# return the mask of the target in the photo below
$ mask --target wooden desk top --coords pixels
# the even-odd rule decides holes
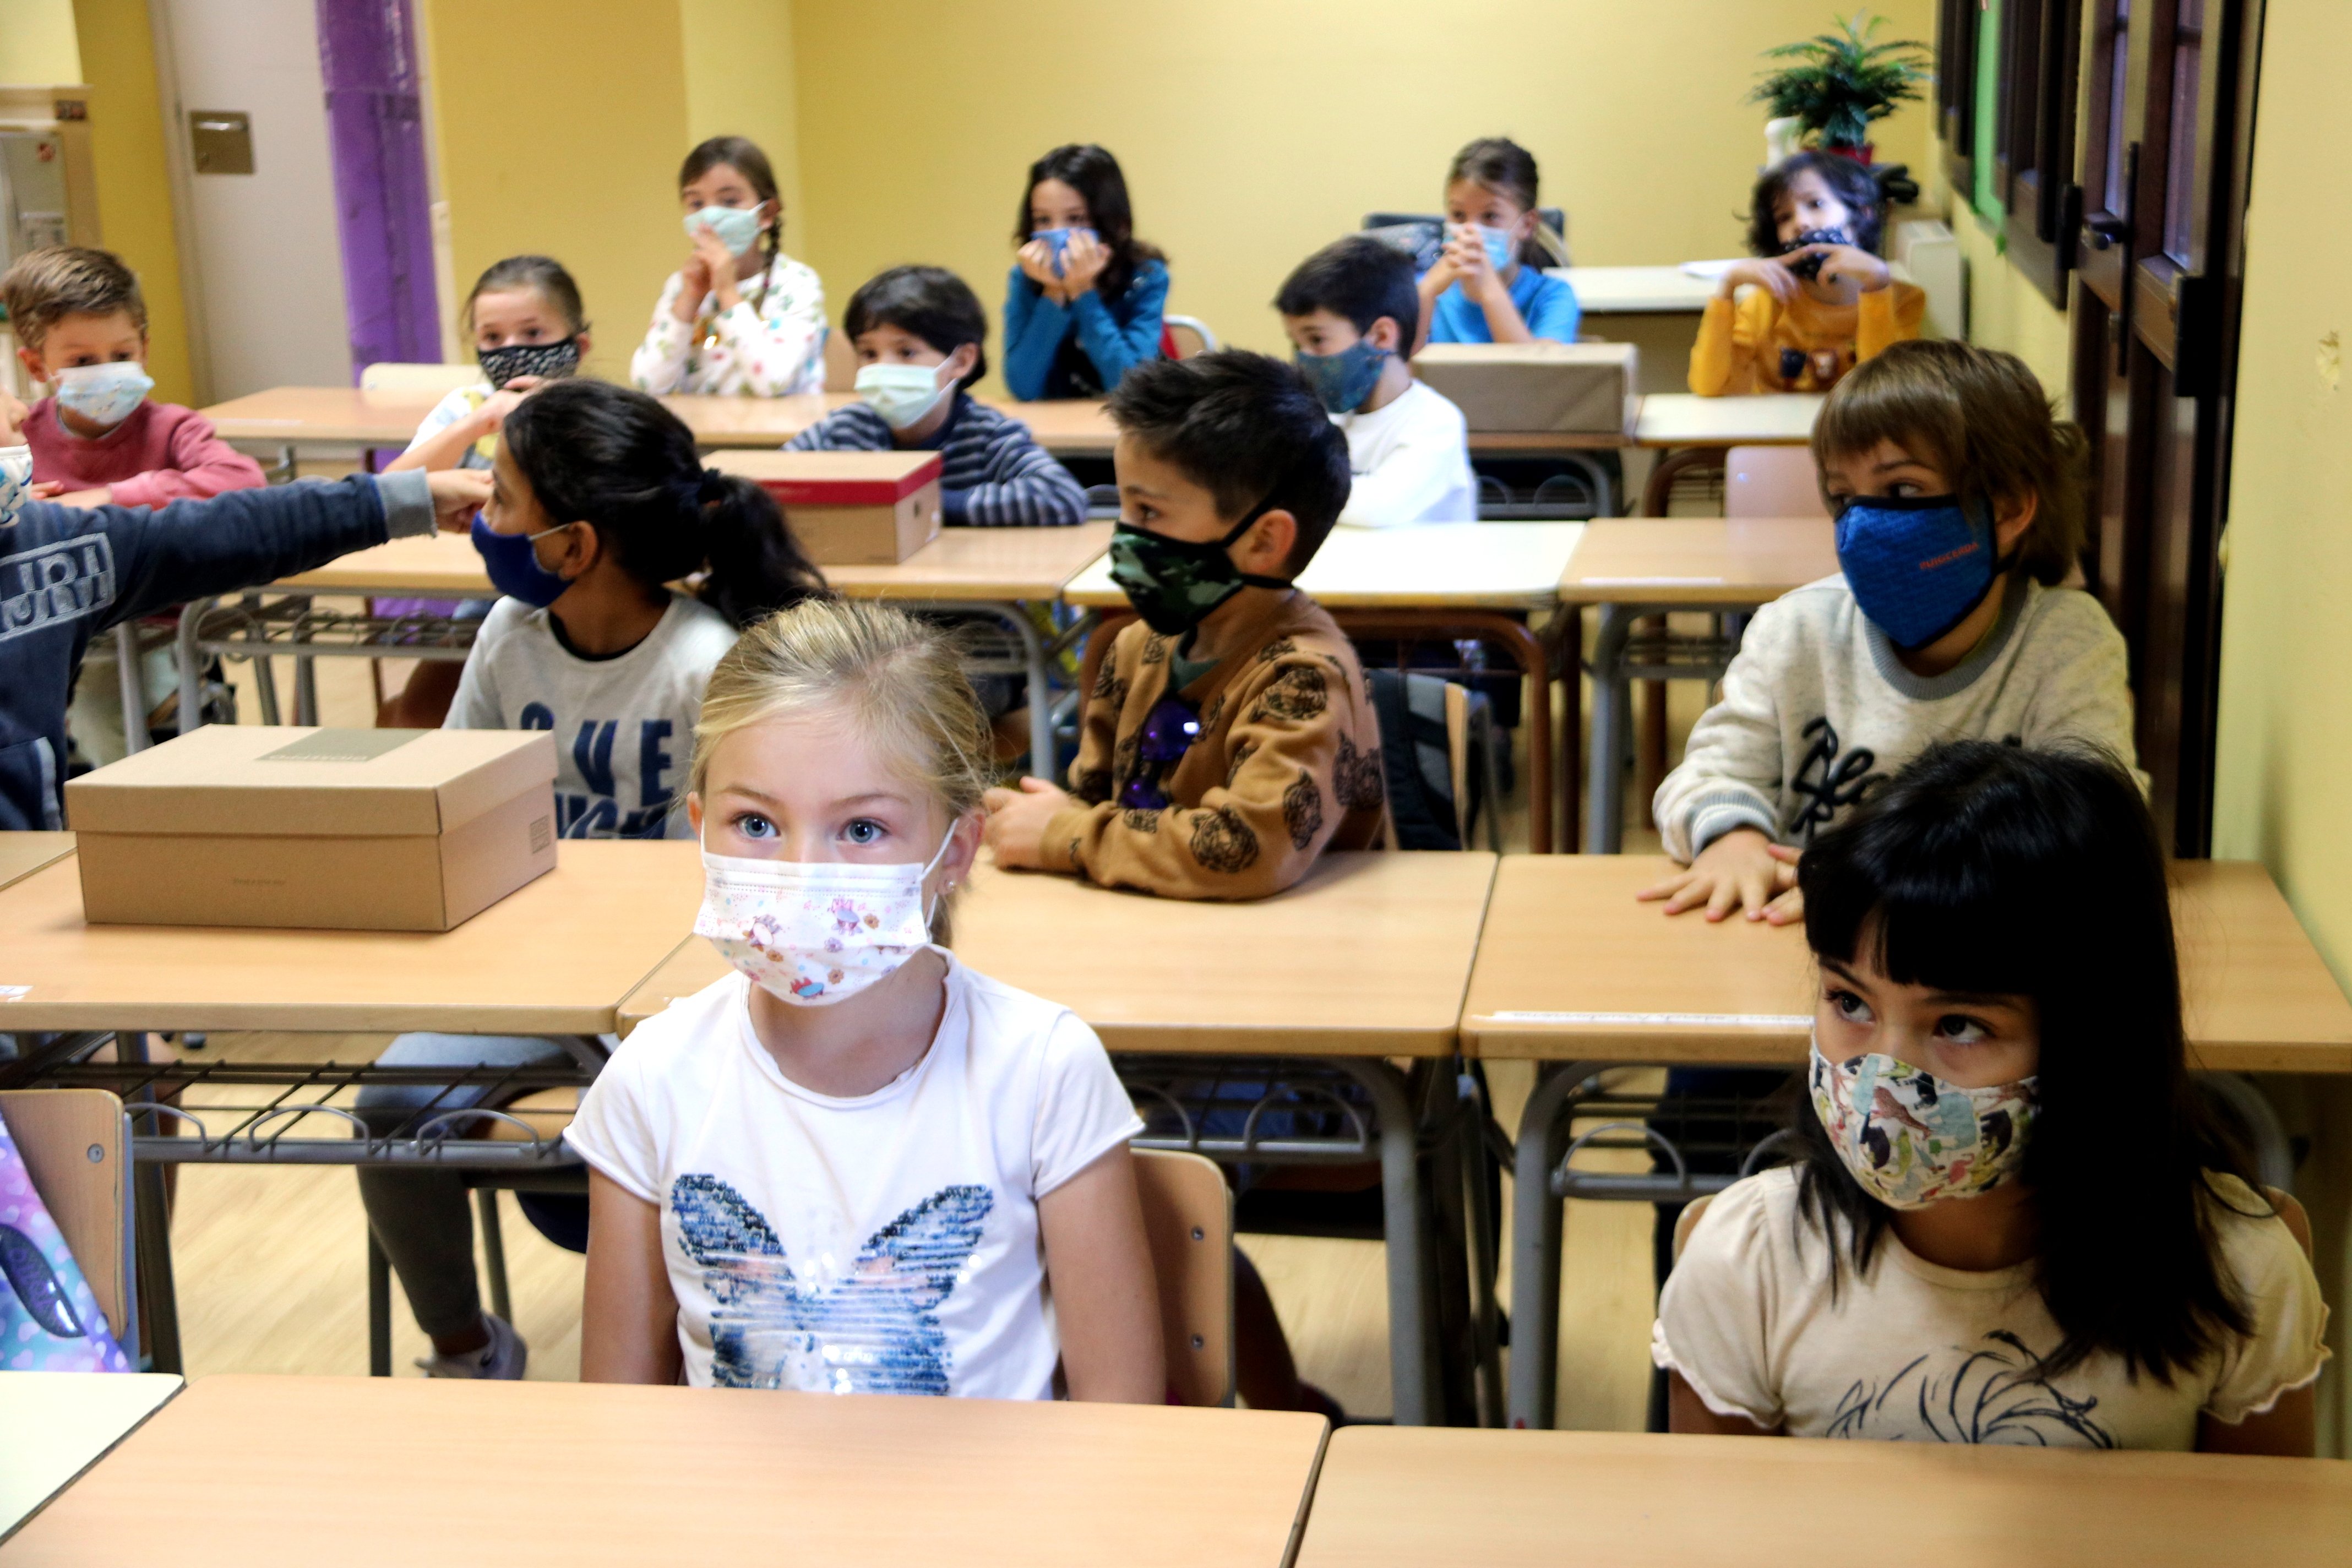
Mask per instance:
[[[822,568],[829,584],[847,596],[982,601],[1054,600],[1070,580],[1106,552],[1112,530],[1110,523],[1087,523],[1067,528],[948,528],[908,561],[895,565],[837,565]],[[392,541],[276,583],[272,588],[351,594],[464,598],[496,596],[479,555],[466,534],[440,533]]]
[[[702,868],[691,841],[563,841],[556,868],[446,934],[85,924],[78,868],[68,860],[0,890],[0,988],[26,988],[0,1008],[0,1021],[12,1029],[218,1029],[594,1033],[611,1030],[617,1005],[676,948],[702,899]]]
[[[181,1389],[184,1381],[176,1374],[0,1371],[0,1539],[112,1448]]]
[[[0,887],[5,887],[73,853],[74,836],[68,832],[0,832]]]
[[[371,446],[406,447],[422,421],[446,394],[417,391],[364,391],[352,387],[282,386],[255,393],[201,409],[223,439],[236,441],[359,443]]]
[[[1335,528],[1297,584],[1328,608],[1381,608],[1408,610],[1538,609],[1557,604],[1559,584],[1588,525],[1575,522],[1470,522],[1424,524],[1394,529]],[[1070,604],[1091,607],[1127,607],[1127,598],[1111,579],[1107,556],[1071,582],[1065,595]]]
[[[855,1563],[866,1568],[1122,1563],[1140,1568],[1276,1568],[1289,1561],[1326,1433],[1320,1416],[1210,1409],[457,1380],[219,1376],[200,1380],[30,1524],[4,1554],[12,1565],[124,1563],[307,1568],[325,1559],[354,1568],[418,1562],[422,1529],[466,1562],[574,1564]]]
[[[1561,604],[1640,603],[1758,605],[1840,569],[1834,548],[1833,523],[1826,518],[1777,519],[1599,519],[1588,524],[1559,585]]]
[[[1649,447],[1718,447],[1807,444],[1823,399],[1821,395],[1777,394],[1703,397],[1692,394],[1661,394],[1644,396],[1637,420],[1633,445]]]
[[[975,971],[1072,1007],[1114,1051],[1429,1056],[1452,1052],[1459,1005],[1496,858],[1489,854],[1354,852],[1327,855],[1305,881],[1282,895],[1253,903],[1190,902],[1106,890],[1062,876],[1003,872],[983,863],[955,910],[956,952]],[[705,942],[690,939],[620,1010],[623,1030],[725,975],[728,966]],[[1281,964],[1235,965],[1235,953],[1293,953]]]
[[[1716,289],[1716,280],[1689,275],[1678,265],[1661,266],[1576,267],[1545,268],[1549,275],[1567,279],[1576,295],[1580,312],[1586,315],[1633,314],[1700,314]]]
[[[1349,1427],[1332,1436],[1319,1476],[1298,1568],[1422,1568],[1440,1563],[1477,1563],[1488,1568],[1551,1568],[1567,1562],[1667,1568],[1811,1568],[1841,1554],[1824,1544],[1892,1530],[1935,1562],[2062,1568],[2094,1563],[2165,1568],[2240,1562],[2291,1568],[2343,1562],[2352,1506],[2352,1466],[2339,1461],[2145,1452],[2096,1453],[2003,1447],[1538,1431]]]
[[[1801,1063],[1807,1052],[1813,1003],[1810,965],[1801,927],[1775,928],[1738,916],[1712,927],[1695,912],[1669,918],[1633,896],[1672,869],[1664,857],[1608,856],[1557,857],[1508,856],[1499,870],[1465,1008],[1462,1036],[1465,1053],[1495,1058],[1690,1063]],[[2252,862],[2178,861],[2172,868],[2192,1066],[2217,1070],[2352,1073],[2352,1009],[2263,867]]]

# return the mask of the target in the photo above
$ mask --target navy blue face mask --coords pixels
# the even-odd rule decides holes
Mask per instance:
[[[477,513],[469,529],[473,544],[485,562],[486,574],[499,592],[541,609],[551,605],[571,585],[570,581],[542,566],[536,554],[534,541],[562,530],[554,528],[534,534],[512,534],[497,532]]]
[[[1859,608],[1896,647],[1908,650],[1925,647],[1950,631],[1978,607],[2008,562],[2000,560],[1990,510],[1981,500],[1965,503],[1956,495],[1930,497],[1853,497],[1841,504],[1835,524],[1835,545],[1840,563]]]
[[[1348,348],[1330,354],[1312,354],[1302,350],[1294,352],[1294,363],[1330,414],[1354,413],[1370,397],[1391,353],[1360,338]]]

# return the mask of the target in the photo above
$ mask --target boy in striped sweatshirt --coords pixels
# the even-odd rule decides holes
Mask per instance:
[[[792,439],[787,450],[940,450],[943,521],[950,526],[1065,526],[1085,521],[1086,497],[1073,476],[1034,441],[1024,424],[969,397],[966,389],[985,374],[986,313],[967,284],[947,268],[908,266],[887,269],[862,286],[849,300],[843,322],[861,366],[856,384],[863,402],[841,408]]]

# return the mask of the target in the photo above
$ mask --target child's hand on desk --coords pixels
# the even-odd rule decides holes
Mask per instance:
[[[1758,829],[1741,827],[1715,839],[1684,869],[1636,895],[1641,901],[1666,900],[1665,913],[1671,916],[1703,905],[1708,921],[1722,921],[1735,908],[1746,907],[1748,919],[1783,926],[1803,919],[1802,893],[1796,886],[1796,867],[1801,851],[1774,843]]]
[[[30,486],[27,493],[32,500],[54,500],[63,495],[65,489],[63,481],[37,481]],[[4,439],[0,439],[0,447],[9,444]]]
[[[478,469],[453,468],[428,473],[427,481],[435,510],[436,525],[444,531],[468,532],[474,514],[490,497],[492,482],[490,473]]]
[[[1732,300],[1740,286],[1753,286],[1765,289],[1784,304],[1795,297],[1801,281],[1778,258],[1753,258],[1738,261],[1727,268],[1718,283],[1717,298]]]
[[[983,842],[993,851],[997,864],[1009,868],[1034,868],[1042,866],[1042,845],[1047,824],[1071,799],[1067,793],[1049,782],[1024,775],[1017,790],[999,787],[987,791],[982,802],[989,814],[983,832]]]
[[[112,499],[110,488],[100,487],[68,492],[64,490],[61,482],[52,481],[44,486],[34,487],[37,495],[45,489],[57,504],[81,509],[92,509],[110,504]]]

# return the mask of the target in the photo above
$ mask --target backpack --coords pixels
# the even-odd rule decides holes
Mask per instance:
[[[1491,807],[1495,765],[1491,705],[1484,692],[1468,692],[1468,802],[1454,800],[1449,735],[1445,719],[1447,681],[1435,676],[1376,668],[1365,673],[1381,740],[1383,774],[1394,847],[1411,850],[1461,850],[1483,815],[1490,847],[1500,836]]]

